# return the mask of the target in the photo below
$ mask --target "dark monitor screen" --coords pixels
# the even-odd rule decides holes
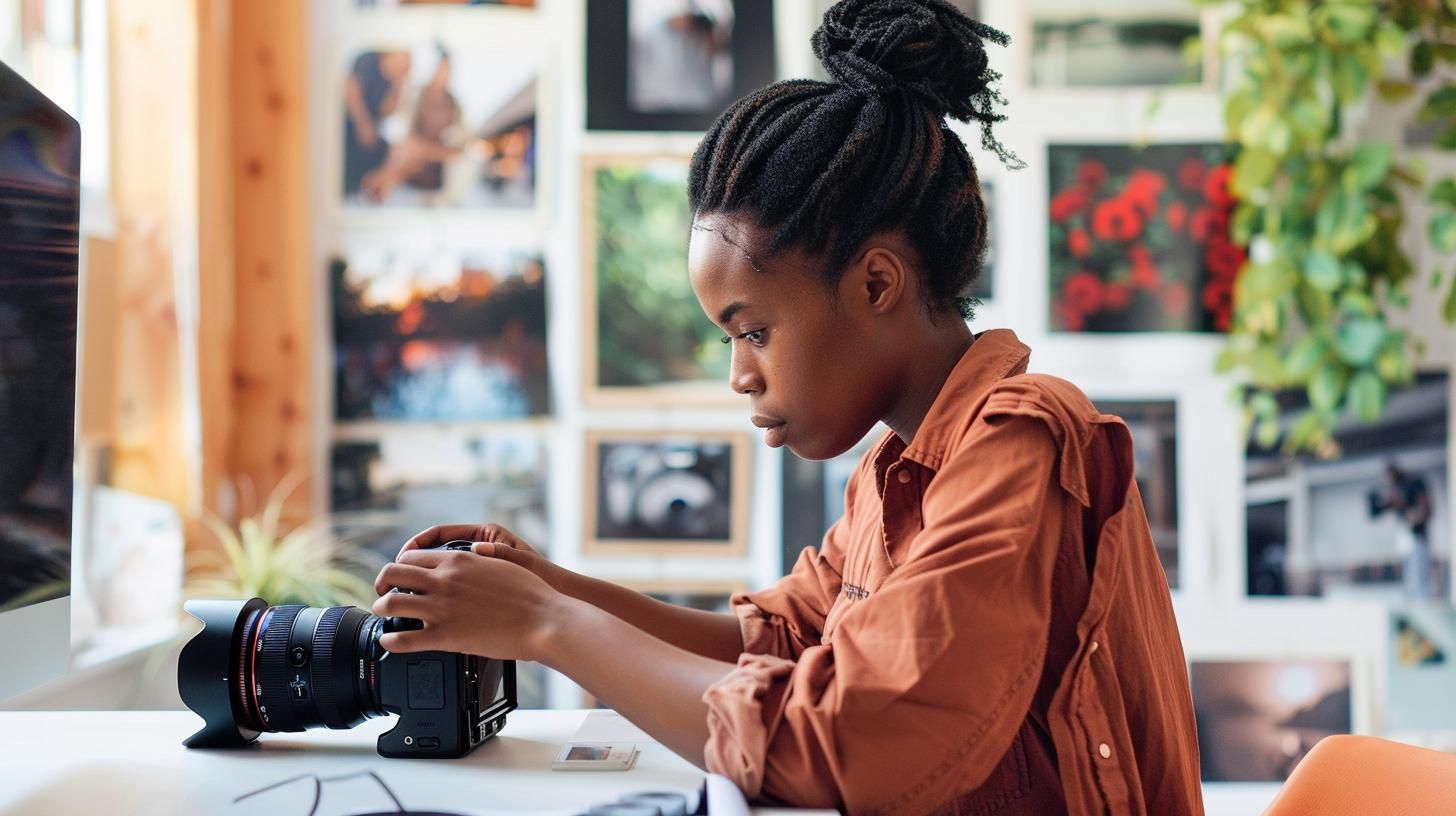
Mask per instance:
[[[72,485],[77,341],[80,137],[78,123],[11,69],[0,63],[0,612],[70,595]]]

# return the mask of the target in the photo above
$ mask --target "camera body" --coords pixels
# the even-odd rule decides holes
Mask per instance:
[[[379,675],[379,699],[384,709],[401,717],[394,728],[379,737],[376,750],[384,757],[459,757],[504,728],[507,713],[517,706],[515,663],[450,652],[431,651],[405,654],[383,653],[377,664]],[[386,618],[381,633],[419,629],[422,623],[411,618]],[[471,542],[451,541],[439,548],[470,551]]]
[[[400,715],[396,725],[377,739],[378,754],[388,757],[429,757],[448,758],[462,756],[504,728],[507,712],[514,709],[516,696],[514,661],[503,661],[455,653],[434,651],[405,654],[386,653],[378,662],[380,698],[384,710]]]
[[[421,628],[421,621],[407,618],[382,618],[357,607],[316,608],[299,605],[270,606],[261,598],[241,600],[192,600],[183,607],[203,623],[203,629],[184,646],[178,662],[178,691],[184,703],[205,720],[202,728],[183,742],[188,747],[222,748],[247,746],[263,732],[296,732],[315,727],[349,729],[371,718],[397,714],[399,721],[377,739],[377,752],[386,757],[459,758],[504,728],[507,713],[517,707],[515,661],[438,651],[393,654],[379,644],[382,634]],[[466,550],[470,542],[449,542],[444,548]]]

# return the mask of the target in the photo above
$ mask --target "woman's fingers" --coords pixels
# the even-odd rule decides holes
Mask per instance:
[[[400,592],[386,592],[375,601],[371,608],[372,613],[380,617],[392,617],[419,618],[429,607],[430,601],[424,596]]]
[[[409,653],[413,652],[445,650],[437,644],[440,639],[438,634],[427,629],[386,633],[381,636],[379,642],[381,647],[392,653]]]
[[[415,549],[425,549],[435,547],[452,540],[458,539],[471,541],[484,540],[481,525],[461,524],[446,524],[433,526],[410,538],[401,549],[400,554]]]
[[[419,593],[428,593],[436,586],[435,581],[430,569],[418,565],[401,563],[389,563],[382,568],[375,581],[376,594],[383,595],[393,588],[397,588]]]

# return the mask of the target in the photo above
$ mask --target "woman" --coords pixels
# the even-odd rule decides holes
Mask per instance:
[[[829,10],[812,44],[834,81],[784,80],[750,95],[727,109],[696,150],[690,173],[690,276],[701,306],[733,346],[730,386],[749,397],[767,443],[813,460],[837,456],[882,420],[891,429],[862,459],[846,490],[844,514],[778,585],[732,598],[733,616],[683,609],[556,567],[501,527],[448,525],[421,533],[379,577],[377,590],[400,586],[422,594],[386,594],[374,612],[422,618],[425,629],[386,636],[390,651],[444,649],[542,662],[566,674],[683,757],[735,780],[752,799],[860,813],[1201,813],[1197,743],[1186,669],[1166,583],[1135,486],[1131,438],[1121,419],[1100,414],[1073,384],[1026,372],[1029,351],[1009,329],[970,333],[968,292],[986,246],[986,220],[975,167],[944,117],[981,122],[985,147],[1014,162],[990,134],[998,101],[982,41],[1008,42],[1004,34],[967,18],[943,0],[845,0]],[[475,553],[418,551],[455,537],[476,540]]]

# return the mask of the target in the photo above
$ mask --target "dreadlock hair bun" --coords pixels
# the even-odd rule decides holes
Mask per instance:
[[[811,43],[834,82],[795,78],[774,83],[733,102],[709,129],[693,154],[688,181],[689,202],[695,217],[714,212],[745,214],[768,233],[768,254],[793,246],[824,255],[822,273],[828,283],[838,281],[855,251],[872,236],[882,231],[901,231],[919,253],[920,294],[933,315],[950,308],[970,318],[975,301],[965,296],[981,271],[987,240],[987,220],[976,168],[961,138],[947,127],[946,116],[982,125],[982,145],[1015,170],[1025,165],[993,138],[991,125],[1006,118],[994,108],[1007,102],[992,85],[1000,76],[988,68],[984,42],[1008,45],[1008,35],[970,19],[944,0],[842,0],[827,11]]]
[[[1010,39],[1003,33],[971,19],[944,0],[843,0],[828,9],[812,39],[813,50],[831,77],[851,89],[874,94],[902,90],[920,97],[929,107],[961,121],[968,121],[981,112],[972,102],[999,76],[988,69],[988,59],[982,40],[986,38],[1005,46]]]

